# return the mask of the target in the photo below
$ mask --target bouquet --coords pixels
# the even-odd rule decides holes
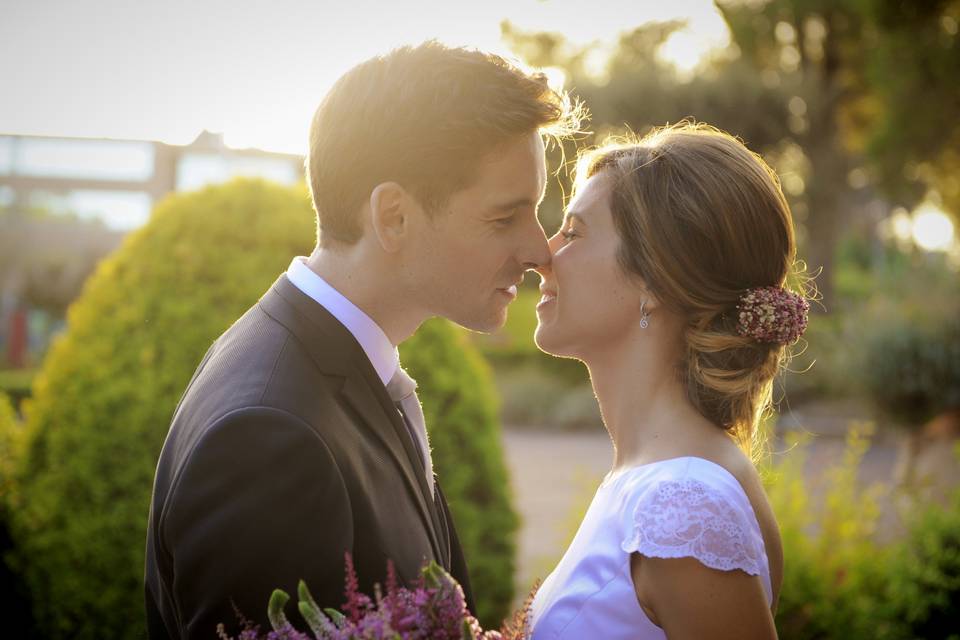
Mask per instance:
[[[284,610],[291,597],[279,588],[272,593],[268,608],[268,617],[273,630],[265,633],[247,621],[243,621],[244,629],[236,639],[227,635],[222,624],[218,625],[218,635],[221,640],[522,640],[528,637],[527,622],[533,592],[527,599],[522,609],[498,631],[492,630],[484,631],[475,617],[467,610],[462,589],[455,579],[435,562],[431,562],[423,568],[418,582],[410,589],[399,587],[394,565],[388,561],[386,593],[381,592],[380,585],[376,585],[373,599],[358,591],[358,581],[350,553],[345,556],[346,575],[345,602],[342,613],[333,609],[321,609],[313,599],[306,584],[301,580],[298,585],[298,609],[313,635],[296,629],[285,615]]]

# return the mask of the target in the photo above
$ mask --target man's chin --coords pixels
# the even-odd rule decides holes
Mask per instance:
[[[449,319],[464,328],[476,332],[487,334],[493,333],[502,328],[506,324],[507,316],[507,309],[505,307],[491,313],[479,314],[457,318],[448,316]]]

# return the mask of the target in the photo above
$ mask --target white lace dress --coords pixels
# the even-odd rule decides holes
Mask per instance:
[[[736,478],[721,466],[699,457],[681,457],[630,468],[608,478],[601,484],[569,549],[538,591],[531,609],[532,640],[577,639],[632,640],[665,639],[665,632],[651,622],[638,603],[630,571],[630,553],[637,552],[646,556],[665,558],[694,557],[708,567],[723,570],[740,569],[752,575],[760,575],[769,606],[773,600],[768,563],[760,527],[749,500]]]

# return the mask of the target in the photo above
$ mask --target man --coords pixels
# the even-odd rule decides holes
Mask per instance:
[[[399,365],[396,347],[430,317],[443,316],[471,329],[488,332],[502,325],[525,271],[548,262],[550,253],[536,213],[546,180],[543,134],[575,131],[579,111],[548,87],[542,74],[528,74],[493,55],[428,43],[402,48],[360,64],[338,80],[318,108],[311,127],[308,173],[318,224],[318,246],[308,259],[298,257],[258,302],[215,342],[200,364],[178,406],[158,464],[148,527],[145,594],[150,638],[212,638],[218,621],[236,627],[235,609],[264,625],[267,598],[275,587],[294,593],[298,579],[305,578],[320,606],[339,607],[343,600],[344,553],[351,552],[363,591],[384,580],[389,558],[403,581],[413,581],[427,559],[441,563],[463,585],[470,607],[474,604],[464,559],[432,462],[414,384]]]

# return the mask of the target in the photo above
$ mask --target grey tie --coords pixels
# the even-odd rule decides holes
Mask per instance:
[[[422,460],[428,486],[432,498],[434,491],[434,481],[429,442],[422,408],[416,393],[417,383],[405,371],[402,367],[398,366],[397,370],[386,386],[386,390],[401,414],[409,430],[415,446]]]

